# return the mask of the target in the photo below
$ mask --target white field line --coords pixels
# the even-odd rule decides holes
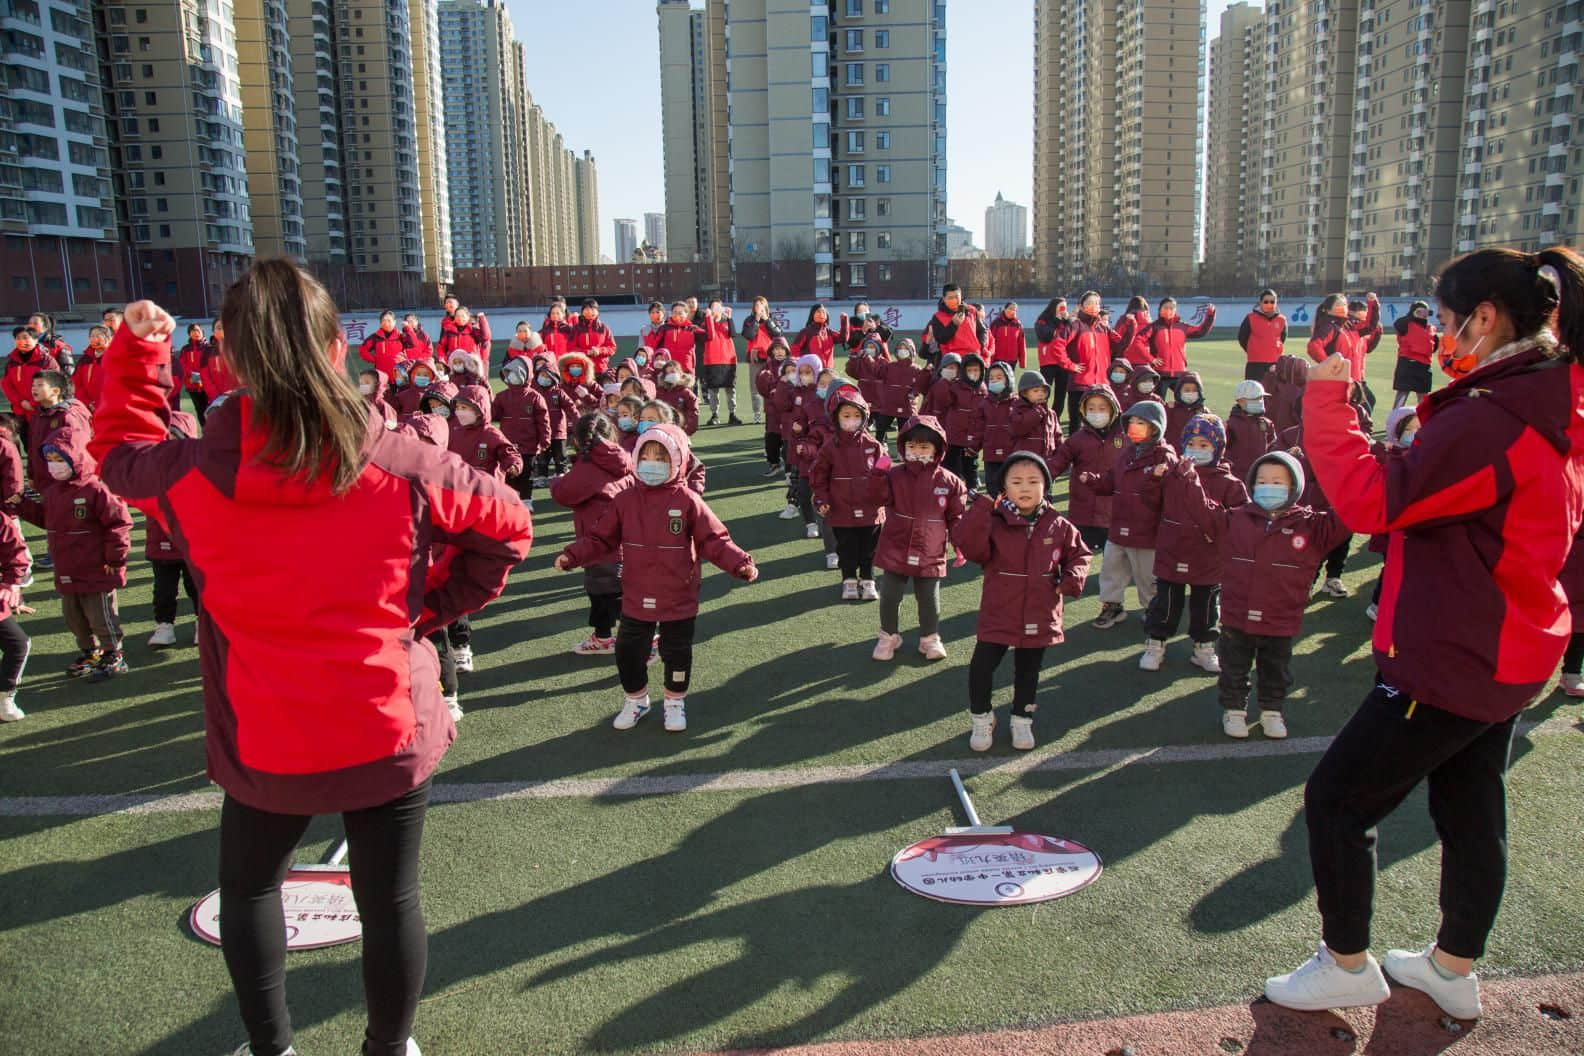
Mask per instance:
[[[467,803],[529,799],[591,798],[662,795],[690,792],[762,790],[838,783],[941,778],[953,767],[965,774],[994,773],[1007,775],[1074,770],[1113,770],[1130,766],[1204,762],[1321,753],[1331,744],[1330,736],[1133,749],[1100,749],[1042,754],[911,761],[882,764],[826,766],[688,774],[623,776],[604,778],[568,778],[540,781],[453,783],[436,782],[432,796],[435,803]],[[128,794],[0,797],[0,816],[86,816],[176,813],[219,809],[221,791],[212,789],[171,795]],[[1542,723],[1520,724],[1519,734],[1532,737],[1555,735],[1575,729],[1572,719],[1555,716]]]

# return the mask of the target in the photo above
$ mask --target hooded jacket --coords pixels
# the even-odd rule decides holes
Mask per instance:
[[[1257,459],[1277,446],[1278,434],[1274,424],[1267,415],[1249,415],[1235,402],[1225,420],[1227,439],[1226,459],[1230,462],[1234,475],[1245,478]]]
[[[883,446],[867,432],[869,411],[860,394],[848,388],[832,398],[831,416],[835,419],[844,405],[858,408],[863,413],[863,424],[857,432],[846,432],[835,422],[814,460],[810,473],[813,498],[817,506],[830,507],[826,519],[831,528],[872,526],[883,520],[884,514],[879,501],[879,480],[891,464]]]
[[[964,357],[971,355],[979,356],[983,353],[988,337],[988,331],[976,308],[965,302],[959,306],[965,317],[960,325],[956,320],[954,314],[941,298],[927,328],[929,343],[935,345],[941,358],[952,352]],[[951,427],[947,422],[948,433]]]
[[[585,354],[592,360],[596,373],[603,374],[608,368],[610,360],[617,352],[617,343],[609,327],[597,317],[592,321],[585,319],[580,313],[573,325],[570,348]]]
[[[1280,312],[1267,315],[1257,310],[1250,311],[1241,323],[1237,339],[1246,354],[1246,362],[1251,363],[1274,363],[1282,356],[1287,333],[1287,318]]]
[[[181,349],[178,357],[181,375],[181,387],[191,393],[200,393],[204,392],[203,379],[203,369],[213,352],[212,344],[209,340],[189,341]]]
[[[880,399],[880,373],[890,360],[889,352],[884,341],[876,334],[865,340],[849,352],[844,368],[846,376],[856,381],[860,394],[872,409]]]
[[[791,355],[794,359],[806,354],[811,354],[819,357],[822,367],[832,367],[834,362],[834,348],[837,343],[846,344],[850,336],[849,319],[845,312],[839,315],[839,328],[832,329],[829,324],[829,312],[826,323],[815,323],[814,318],[815,312],[825,306],[817,304],[810,308],[806,323],[791,344]]]
[[[378,329],[366,337],[359,347],[360,358],[369,363],[386,378],[390,378],[396,364],[408,358],[408,352],[413,343],[413,338],[404,331],[395,329],[391,330]]]
[[[589,535],[609,509],[615,497],[624,490],[640,486],[633,474],[633,461],[618,444],[602,441],[579,455],[565,474],[550,483],[551,500],[573,511],[573,538],[579,540]],[[621,592],[622,585],[619,566],[609,567],[619,559],[615,552],[585,562],[587,584],[591,593],[612,594]]]
[[[477,356],[479,360],[478,374],[487,378],[491,371],[490,355],[491,351],[488,333],[482,322],[475,322],[464,328],[453,327],[442,335],[435,354],[439,360],[449,365],[453,354],[459,351]]]
[[[1120,355],[1113,358],[1107,368],[1102,382],[1110,386],[1123,409],[1132,406],[1139,398],[1131,384],[1136,368]],[[1119,375],[1123,379],[1120,381],[1115,380]]]
[[[17,521],[11,517],[0,517],[0,588],[21,588],[28,576],[31,565],[31,558]],[[13,612],[8,595],[9,591],[0,592],[0,621],[8,618]]]
[[[1123,406],[1127,408],[1140,401],[1150,401],[1165,406],[1164,395],[1161,388],[1161,376],[1152,366],[1142,365],[1131,370],[1126,389],[1127,398],[1122,400]],[[1141,386],[1147,382],[1149,386],[1149,392],[1143,392]]]
[[[567,546],[563,553],[574,567],[600,560],[619,549],[622,563],[623,616],[637,620],[662,622],[690,619],[697,615],[702,559],[741,579],[753,559],[732,541],[726,528],[701,497],[687,486],[682,474],[690,453],[686,434],[677,426],[662,423],[644,433],[640,443],[659,442],[669,454],[670,475],[663,485],[636,484],[617,493],[598,523]]]
[[[933,417],[922,415],[910,417],[899,433],[899,438],[919,428],[934,434],[939,448],[937,456],[926,464],[904,460],[892,464],[878,479],[876,501],[884,509],[885,515],[874,557],[874,566],[897,575],[939,579],[947,575],[946,547],[952,530],[967,510],[970,495],[961,479],[940,464],[946,445],[945,431]]]
[[[102,376],[100,370],[104,350],[87,345],[78,358],[70,379],[74,395],[86,405],[90,412],[98,405],[102,383]]]
[[[509,385],[494,396],[491,412],[493,422],[511,443],[515,445],[524,458],[536,457],[548,450],[553,436],[549,406],[543,393],[531,382],[521,385]]]
[[[1146,327],[1142,335],[1151,357],[1150,363],[1162,374],[1173,376],[1180,374],[1187,369],[1186,342],[1202,338],[1209,334],[1213,326],[1216,314],[1215,305],[1206,305],[1205,315],[1198,324],[1185,323],[1179,316],[1168,320],[1158,317]]]
[[[990,324],[989,331],[990,357],[992,362],[1009,363],[1019,370],[1025,366],[1027,352],[1025,328],[1017,319],[1007,316],[1004,311]]]
[[[514,479],[522,472],[524,464],[521,452],[502,431],[491,424],[491,411],[488,390],[480,386],[471,385],[461,387],[453,403],[453,412],[449,422],[448,449],[474,469],[502,480]],[[456,415],[456,406],[469,404],[479,413],[479,420],[472,426],[463,426]]]
[[[1584,509],[1584,367],[1550,358],[1542,347],[1527,339],[1508,357],[1484,364],[1417,405],[1422,425],[1413,446],[1400,456],[1376,461],[1346,399],[1348,386],[1332,381],[1310,383],[1304,402],[1305,448],[1337,512],[1353,531],[1390,533],[1374,640],[1375,659],[1384,681],[1416,700],[1480,722],[1502,722],[1530,702],[1552,676],[1569,640],[1568,600],[1558,582]]]
[[[828,391],[825,397],[820,396],[816,386],[798,386],[794,391],[788,425],[791,449],[790,460],[802,475],[809,474],[819,453],[834,427],[827,402],[834,390]],[[799,367],[810,365],[818,358],[811,353],[799,360]]]
[[[1036,404],[1025,398],[1021,392],[1011,400],[1009,425],[1011,434],[1009,451],[1023,450],[1032,452],[1046,459],[1048,467],[1051,456],[1064,439],[1063,432],[1055,409],[1046,404]]]
[[[375,369],[373,385],[375,390],[369,394],[365,394],[364,398],[368,405],[388,423],[395,423],[401,417],[391,401],[393,396],[387,376]],[[363,375],[359,374],[360,384]]]
[[[258,458],[267,434],[252,424],[253,404],[245,391],[208,410],[201,440],[168,440],[159,365],[169,357],[168,342],[138,340],[127,325],[116,333],[105,362],[105,395],[90,447],[102,463],[105,483],[165,528],[185,556],[204,601],[199,616],[209,774],[230,795],[260,810],[299,814],[356,810],[390,802],[427,780],[455,734],[440,693],[438,659],[424,636],[497,597],[509,572],[529,551],[532,518],[514,493],[492,479],[465,469],[454,457],[368,418],[363,468],[354,487],[337,496],[326,481],[286,478]],[[264,555],[289,551],[314,588],[282,599],[279,568]],[[450,543],[454,551],[442,576],[431,576],[431,546]],[[352,551],[328,544],[356,536]]]
[[[1191,471],[1179,467],[1179,472],[1169,473],[1163,478],[1163,505],[1153,570],[1156,578],[1170,582],[1198,585],[1219,585],[1222,575],[1220,546],[1216,536],[1200,527],[1195,511],[1203,502],[1200,493],[1224,509],[1234,509],[1249,501],[1248,491],[1243,481],[1233,474],[1224,457],[1224,431],[1220,443],[1215,445],[1215,460],[1207,465],[1196,465],[1184,457],[1181,464],[1190,467],[1200,486],[1197,492],[1186,482]]]
[[[1018,399],[1016,392],[1016,375],[1010,366],[1003,364],[1000,369],[1002,373],[1012,373],[1007,380],[1007,389],[998,395],[988,391],[989,371],[986,372],[986,393],[982,406],[981,444],[986,464],[999,463],[1017,447],[1013,444],[1011,420],[1014,407]],[[1048,449],[1040,452],[1043,458],[1048,453]]]
[[[1199,414],[1206,412],[1204,387],[1199,374],[1192,371],[1184,371],[1172,387],[1173,402],[1167,407],[1167,423],[1164,439],[1181,454],[1181,439],[1183,430],[1190,419]],[[1181,395],[1182,386],[1191,384],[1198,387],[1199,399],[1193,403],[1183,403]]]
[[[699,400],[694,388],[695,376],[685,371],[681,371],[676,385],[668,385],[664,383],[665,372],[661,374],[662,383],[657,386],[655,398],[669,405],[676,413],[678,423],[687,435],[691,436],[697,431],[699,424]]]
[[[454,350],[450,358],[455,362],[448,362],[449,374],[447,380],[459,388],[470,386],[482,386],[488,391],[490,383],[483,360],[476,352],[458,350]]]
[[[984,361],[976,352],[960,357],[953,351],[942,356],[935,380],[924,401],[923,411],[941,420],[947,430],[948,444],[971,451],[978,451],[982,442],[984,423],[983,405],[987,394],[984,384]],[[979,382],[970,382],[966,376],[969,365],[978,365],[981,375]],[[958,378],[947,380],[940,372],[952,365],[958,366]]]
[[[794,413],[800,406],[805,390],[795,382],[796,368],[795,363],[793,369],[785,378],[778,378],[773,386],[767,405],[767,421],[769,407],[773,402],[773,408],[778,417],[778,425],[783,444],[783,460],[791,464],[793,460],[792,445],[796,438],[792,429]]]
[[[569,427],[581,414],[599,409],[602,402],[602,394],[592,359],[582,352],[570,351],[563,354],[556,360],[557,372],[560,379],[560,388],[564,398],[563,406]]]
[[[58,371],[61,365],[52,355],[43,351],[41,345],[25,354],[14,347],[7,359],[3,377],[0,381],[0,387],[14,414],[30,422],[36,409],[32,401],[31,389],[33,378],[41,371]]]
[[[28,432],[28,479],[36,491],[42,493],[54,483],[44,466],[43,446],[53,438],[55,433],[68,427],[76,430],[81,437],[89,437],[93,432],[91,411],[84,403],[72,398],[65,398],[50,408],[35,408]],[[92,474],[97,472],[97,466],[91,462],[78,467]]]
[[[1107,428],[1098,429],[1085,421],[1081,428],[1057,447],[1047,462],[1054,478],[1072,467],[1067,518],[1082,527],[1109,527],[1113,501],[1109,494],[1101,494],[1092,483],[1084,482],[1107,476],[1120,458],[1127,442],[1123,434],[1120,404],[1111,389],[1104,385],[1096,385],[1084,390],[1080,406],[1094,396],[1104,397],[1111,406],[1113,417]]]
[[[1264,385],[1268,394],[1266,400],[1267,414],[1271,419],[1277,434],[1281,435],[1299,424],[1302,397],[1307,381],[1307,364],[1300,356],[1284,355],[1276,360],[1264,379]]]
[[[977,640],[1019,648],[1043,648],[1063,642],[1063,597],[1079,597],[1086,579],[1091,551],[1084,545],[1077,528],[1045,501],[1032,522],[1004,503],[979,494],[953,529],[951,536],[959,554],[983,567],[983,580],[977,627]]]
[[[1179,460],[1175,451],[1161,437],[1145,445],[1127,443],[1121,456],[1106,474],[1084,473],[1081,479],[1100,495],[1109,495],[1113,498],[1108,540],[1127,548],[1152,549],[1156,547],[1164,499],[1162,478],[1155,474],[1156,467],[1164,464],[1169,472]]]
[[[202,366],[200,373],[203,390],[208,399],[212,402],[219,397],[234,390],[240,385],[240,381],[225,360],[223,352],[223,341],[210,339],[210,354]]]
[[[754,380],[755,388],[761,397],[764,408],[764,432],[768,435],[780,435],[782,430],[782,417],[785,411],[782,401],[777,398],[777,389],[780,384],[779,372],[786,360],[765,359]]]
[[[856,356],[848,359],[848,372],[851,376],[855,361],[861,362],[864,378],[871,383],[874,393],[871,404],[875,413],[898,419],[907,418],[914,414],[913,400],[923,395],[929,387],[931,378],[930,368],[911,352],[910,342],[909,353],[905,359],[884,348],[880,354],[858,360]]]
[[[0,507],[8,514],[15,514],[15,504],[12,497],[20,497],[24,489],[23,466],[22,456],[17,437],[11,430],[0,427]]]
[[[1364,381],[1365,359],[1371,347],[1366,336],[1378,328],[1379,301],[1370,299],[1366,319],[1361,322],[1345,319],[1340,320],[1328,315],[1317,318],[1313,333],[1306,347],[1307,354],[1316,362],[1321,362],[1333,354],[1342,354],[1351,363],[1352,381]]]
[[[63,594],[103,594],[125,586],[132,523],[128,507],[93,473],[94,464],[86,449],[89,432],[73,427],[57,429],[43,445],[43,453],[59,452],[73,468],[72,478],[51,483],[38,500],[24,498],[19,505],[19,516],[47,531],[49,552],[53,560],[56,591]]]

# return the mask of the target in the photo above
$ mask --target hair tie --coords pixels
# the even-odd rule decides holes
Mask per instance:
[[[1561,277],[1558,271],[1553,265],[1548,264],[1544,264],[1537,268],[1537,275],[1551,284],[1560,298],[1561,288]]]

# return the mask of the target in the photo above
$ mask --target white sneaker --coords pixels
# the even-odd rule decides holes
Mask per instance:
[[[895,653],[902,643],[902,636],[898,634],[889,634],[882,631],[878,636],[871,658],[877,661],[890,661],[895,657]]]
[[[0,693],[0,722],[10,722],[17,721],[25,717],[25,713],[16,705],[14,691],[12,692]]]
[[[454,722],[459,721],[463,716],[463,710],[460,705],[458,695],[453,694],[446,695],[443,699]]]
[[[791,520],[800,517],[800,510],[796,504],[789,501],[778,516],[781,520]]]
[[[1223,709],[1222,722],[1223,731],[1227,736],[1238,739],[1246,739],[1249,735],[1249,730],[1244,712],[1232,709]]]
[[[1365,610],[1366,617],[1372,622],[1376,621],[1378,617],[1378,605],[1372,602]]]
[[[1035,748],[1035,740],[1032,732],[1033,718],[1014,715],[1010,719],[1011,741],[1013,749],[1026,751]]]
[[[989,750],[992,744],[992,736],[996,721],[993,711],[980,714],[971,713],[971,726],[970,747],[972,751],[981,752]]]
[[[806,525],[806,537],[811,539],[820,537],[820,530],[818,524],[814,522],[808,522]]]
[[[1303,1011],[1322,1011],[1330,1009],[1378,1005],[1389,998],[1390,990],[1379,964],[1367,953],[1365,967],[1357,973],[1347,971],[1339,967],[1323,943],[1313,957],[1291,973],[1266,979],[1265,995],[1272,1002],[1287,1008]]]
[[[644,694],[638,697],[624,697],[623,706],[611,724],[615,730],[628,730],[634,727],[636,723],[650,712],[651,707],[648,695]]]
[[[832,553],[825,554],[825,561],[827,570],[834,570],[839,569],[840,565],[839,555]]]
[[[926,660],[933,661],[943,660],[947,658],[947,653],[941,641],[939,633],[921,637],[918,646],[918,651]]]
[[[1584,697],[1584,675],[1563,673],[1560,680],[1560,687],[1566,696],[1575,698]]]
[[[1163,664],[1165,648],[1165,641],[1156,639],[1147,639],[1144,649],[1139,662],[1139,668],[1144,671],[1159,671]]]
[[[474,658],[470,645],[464,645],[454,648],[454,659],[455,667],[458,672],[474,672]]]
[[[1266,738],[1273,739],[1283,739],[1289,736],[1282,711],[1261,710],[1259,723]]]
[[[1195,644],[1189,661],[1209,674],[1220,674],[1221,666],[1214,642],[1202,642]]]
[[[877,585],[873,579],[868,580],[861,580],[859,583],[859,600],[866,601],[875,601],[879,599]]]
[[[174,625],[170,623],[158,623],[148,642],[148,647],[153,648],[164,648],[174,646],[176,641]]]
[[[859,582],[855,579],[844,579],[841,584],[841,600],[857,600],[859,596]]]
[[[1425,992],[1447,1015],[1459,1020],[1474,1020],[1481,1017],[1482,1011],[1477,973],[1446,979],[1432,962],[1432,954],[1436,947],[1433,943],[1422,951],[1417,952],[1398,949],[1389,950],[1384,957],[1383,968],[1399,984]]]
[[[252,1056],[252,1051],[248,1043],[245,1043],[235,1050],[227,1056]],[[409,1040],[408,1056],[422,1056],[417,1051],[415,1045]],[[297,1056],[296,1050],[290,1046],[281,1056]]]
[[[664,716],[664,729],[669,732],[681,732],[687,730],[687,722],[684,697],[674,697],[666,696],[663,706]]]
[[[1327,578],[1322,586],[1322,593],[1334,598],[1345,598],[1349,596],[1350,592],[1347,586],[1338,578]]]

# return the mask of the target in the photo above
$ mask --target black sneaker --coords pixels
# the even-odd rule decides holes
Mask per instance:
[[[69,677],[83,677],[101,661],[101,653],[97,651],[83,651],[77,660],[67,668],[66,673]]]
[[[54,562],[52,556],[48,552],[35,559],[33,563],[35,568],[50,570],[54,569]]]
[[[728,424],[734,426],[740,426],[744,424],[742,420],[734,413],[729,416]]]
[[[719,425],[718,416],[712,415],[710,419],[705,423],[707,427],[713,427]]]
[[[123,655],[118,652],[105,653],[96,665],[87,673],[86,681],[92,683],[106,681],[118,675],[127,673],[129,669]]]

